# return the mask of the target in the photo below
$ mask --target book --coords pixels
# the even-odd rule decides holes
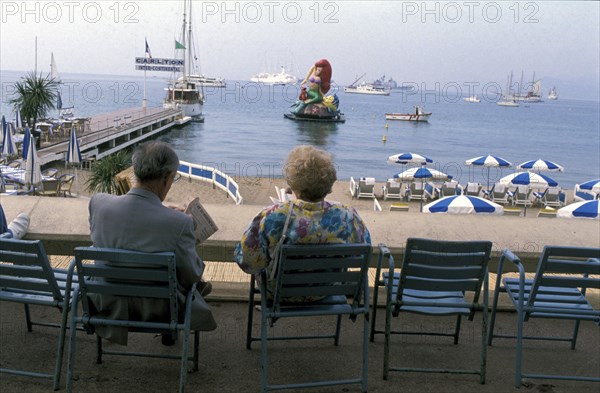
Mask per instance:
[[[184,213],[191,215],[194,223],[194,231],[197,242],[203,242],[218,230],[218,228],[216,224],[201,204],[198,197],[197,197],[189,203]]]

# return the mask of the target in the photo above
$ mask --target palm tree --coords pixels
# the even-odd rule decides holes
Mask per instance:
[[[87,187],[90,192],[101,192],[119,195],[120,191],[115,176],[119,173],[128,168],[131,164],[131,156],[126,150],[121,150],[98,161],[93,164],[90,175],[86,183]]]
[[[16,97],[10,101],[14,106],[20,108],[23,119],[31,125],[35,125],[38,119],[46,116],[50,109],[54,109],[57,96],[57,92],[59,87],[59,83],[49,75],[43,76],[41,72],[39,76],[31,72],[23,78],[15,83]]]

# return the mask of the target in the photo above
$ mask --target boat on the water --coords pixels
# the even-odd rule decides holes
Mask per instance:
[[[52,78],[58,83],[62,83],[55,60],[53,53],[52,51],[51,54],[51,62],[50,66],[51,72],[51,78]]]
[[[556,87],[552,87],[549,92],[548,97],[549,100],[557,100],[558,98],[558,94],[555,88]]]
[[[193,44],[191,19],[192,13],[192,1],[189,1],[189,20],[186,20],[186,1],[184,0],[184,8],[183,24],[181,42],[177,42],[176,51],[183,50],[184,65],[183,74],[181,77],[171,82],[165,90],[167,91],[167,96],[163,105],[164,107],[180,109],[183,113],[184,117],[191,117],[192,121],[202,122],[205,118],[202,115],[203,106],[205,98],[198,81],[191,77],[191,71],[193,68],[192,62],[194,58],[192,55]]]
[[[476,96],[472,96],[468,97],[462,99],[466,102],[473,103],[479,103],[482,101]]]
[[[509,75],[507,85],[507,89],[506,94],[503,95],[501,100],[497,102],[498,107],[499,106],[510,107],[519,107],[519,105],[516,101],[515,95],[512,90],[512,80],[513,74],[512,71]]]
[[[406,121],[423,122],[427,122],[429,118],[432,114],[431,112],[426,112],[422,106],[415,106],[415,111],[411,113],[386,113],[385,116],[386,120],[399,120]]]
[[[353,85],[344,87],[344,93],[360,94],[379,95],[388,96],[390,95],[391,89],[384,87],[375,85],[371,83],[364,82],[357,85]]]
[[[515,101],[528,102],[533,103],[542,102],[542,93],[541,80],[535,80],[535,74],[534,72],[530,87],[526,94],[519,94],[515,95]],[[521,82],[519,86],[519,91],[522,84],[522,76],[521,78]]]
[[[268,85],[292,85],[298,83],[298,78],[290,74],[285,72],[285,67],[282,66],[280,73],[270,73],[266,72],[257,74],[251,77],[250,79],[252,82],[261,83]]]
[[[226,83],[223,78],[219,78],[207,77],[201,73],[201,75],[195,74],[191,74],[187,76],[187,79],[195,83],[199,86],[204,87],[226,88]],[[178,81],[183,81],[183,76],[178,79]]]

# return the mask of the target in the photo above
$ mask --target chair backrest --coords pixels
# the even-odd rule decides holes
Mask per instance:
[[[42,171],[42,175],[48,177],[53,177],[58,173],[58,169],[54,168],[49,168]]]
[[[581,292],[584,296],[587,288],[600,289],[600,248],[567,247],[557,246],[545,246],[537,266],[536,273],[527,305],[530,307],[541,300],[536,298],[540,286],[562,288],[581,288]],[[596,320],[600,320],[600,310],[598,307],[593,313],[592,319]],[[568,294],[562,293],[562,295],[568,296]]]
[[[495,183],[493,187],[493,193],[496,195],[502,195],[506,194],[507,188],[504,184],[499,183]]]
[[[64,304],[64,299],[49,262],[43,244],[38,240],[32,241],[0,238],[0,275],[0,300],[7,300],[20,303],[58,306],[62,308]]]
[[[59,180],[61,180],[60,190],[63,191],[69,191],[71,188],[74,181],[75,175],[71,174],[64,174],[59,177]]]
[[[477,184],[479,183],[470,182],[468,184],[467,182],[466,190],[468,194],[473,195],[479,194],[479,193],[481,190],[481,185]]]
[[[402,183],[396,181],[392,179],[390,180],[388,180],[386,185],[388,192],[395,194],[400,193]]]
[[[370,177],[368,178],[361,178],[359,181],[359,192],[362,193],[372,193],[375,185],[375,178]]]
[[[488,275],[488,266],[492,245],[491,241],[447,241],[413,238],[408,238],[407,242],[400,277],[399,290],[397,294],[395,313],[401,307],[404,294],[408,290],[443,292],[456,291],[473,293],[473,304],[478,303],[483,281]],[[471,317],[475,310],[471,309]]]
[[[353,305],[357,306],[366,300],[360,297],[366,295],[368,283],[368,278],[367,274],[372,247],[368,244],[342,244],[294,245],[284,244],[280,251],[279,266],[277,272],[273,306],[276,311],[282,300],[297,297],[311,297],[342,296],[353,297]]]
[[[51,180],[46,180],[42,181],[42,189],[43,191],[54,192],[58,192],[59,189],[61,184],[61,180],[57,179],[49,179]]]
[[[75,260],[80,289],[82,296],[82,307],[85,313],[90,313],[90,305],[88,295],[93,294],[162,299],[168,300],[170,307],[170,321],[177,323],[178,319],[177,294],[177,285],[175,256],[173,252],[147,253],[119,249],[84,247],[76,247],[75,252]],[[84,260],[94,260],[95,263],[84,263]]]

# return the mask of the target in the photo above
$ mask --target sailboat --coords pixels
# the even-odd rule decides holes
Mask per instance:
[[[524,95],[520,94],[516,96],[516,101],[529,102],[542,102],[541,96],[542,94],[541,80],[536,80],[534,72],[533,75],[531,86],[527,93]]]
[[[512,72],[511,72],[508,78],[507,89],[507,94],[506,94],[502,96],[502,100],[497,102],[497,105],[501,106],[510,107],[517,107],[520,105],[516,102],[514,93],[512,91],[512,79],[513,75]]]
[[[166,89],[167,95],[163,106],[182,110],[185,117],[191,117],[192,121],[196,121],[201,122],[205,120],[202,114],[203,105],[205,101],[204,93],[198,88],[201,87],[196,79],[191,77],[193,56],[192,55],[193,40],[192,35],[192,0],[189,1],[189,8],[186,7],[186,1],[184,0],[182,33],[180,45],[176,45],[176,50],[184,49],[184,68],[182,77],[172,81]],[[189,19],[186,19],[186,10],[189,10]]]
[[[52,51],[51,54],[51,62],[50,66],[51,70],[51,78],[53,78],[56,82],[61,83],[60,74],[59,76],[58,70],[53,53]]]
[[[555,88],[556,87],[552,87],[550,91],[549,90],[548,99],[551,100],[557,100],[558,98],[558,94]]]

